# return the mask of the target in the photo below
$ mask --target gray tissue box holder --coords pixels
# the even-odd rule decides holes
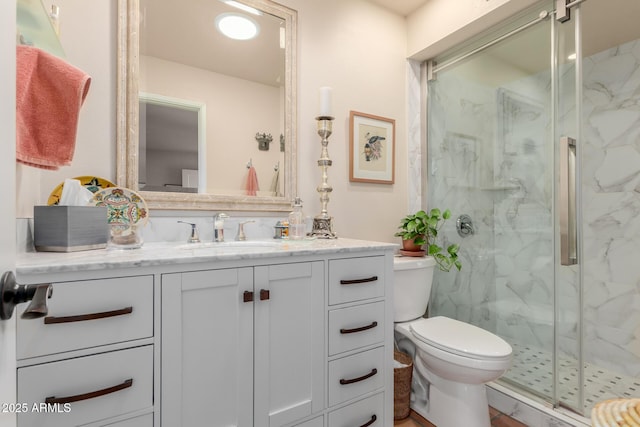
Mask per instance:
[[[109,227],[107,219],[107,208],[91,206],[34,206],[34,244],[37,251],[68,252],[106,248],[109,236]]]

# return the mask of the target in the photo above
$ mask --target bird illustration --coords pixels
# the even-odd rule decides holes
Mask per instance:
[[[368,131],[364,137],[367,142],[366,142],[364,147],[365,161],[377,160],[382,157],[382,141],[386,139],[385,137],[376,135],[371,135]]]

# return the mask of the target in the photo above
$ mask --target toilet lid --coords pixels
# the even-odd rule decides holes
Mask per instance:
[[[463,356],[491,359],[510,357],[512,350],[511,346],[501,338],[487,331],[476,326],[442,316],[418,320],[410,325],[412,333],[417,339],[442,350]]]

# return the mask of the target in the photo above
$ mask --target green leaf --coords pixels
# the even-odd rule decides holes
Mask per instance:
[[[446,209],[442,215],[443,219],[447,220],[448,219],[451,217],[451,213],[449,209]]]
[[[415,215],[415,217],[422,219],[420,220],[425,220],[427,217],[427,215],[425,211],[423,210],[419,210]]]
[[[447,252],[453,256],[453,255],[457,255],[459,249],[459,245],[455,244],[451,244],[447,249]]]
[[[442,249],[442,248],[437,245],[433,244],[430,244],[428,248],[428,255],[433,256],[434,256],[440,253]]]

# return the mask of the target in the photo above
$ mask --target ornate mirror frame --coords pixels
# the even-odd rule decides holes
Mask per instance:
[[[201,210],[256,211],[289,211],[297,190],[297,68],[296,60],[297,46],[297,12],[269,0],[240,0],[245,4],[282,18],[285,22],[286,37],[285,50],[285,88],[284,135],[285,141],[291,141],[285,147],[283,172],[284,176],[284,197],[269,197],[142,191],[138,190],[139,97],[139,0],[118,0],[117,75],[116,94],[117,112],[117,143],[116,166],[117,184],[139,192],[151,209]]]

